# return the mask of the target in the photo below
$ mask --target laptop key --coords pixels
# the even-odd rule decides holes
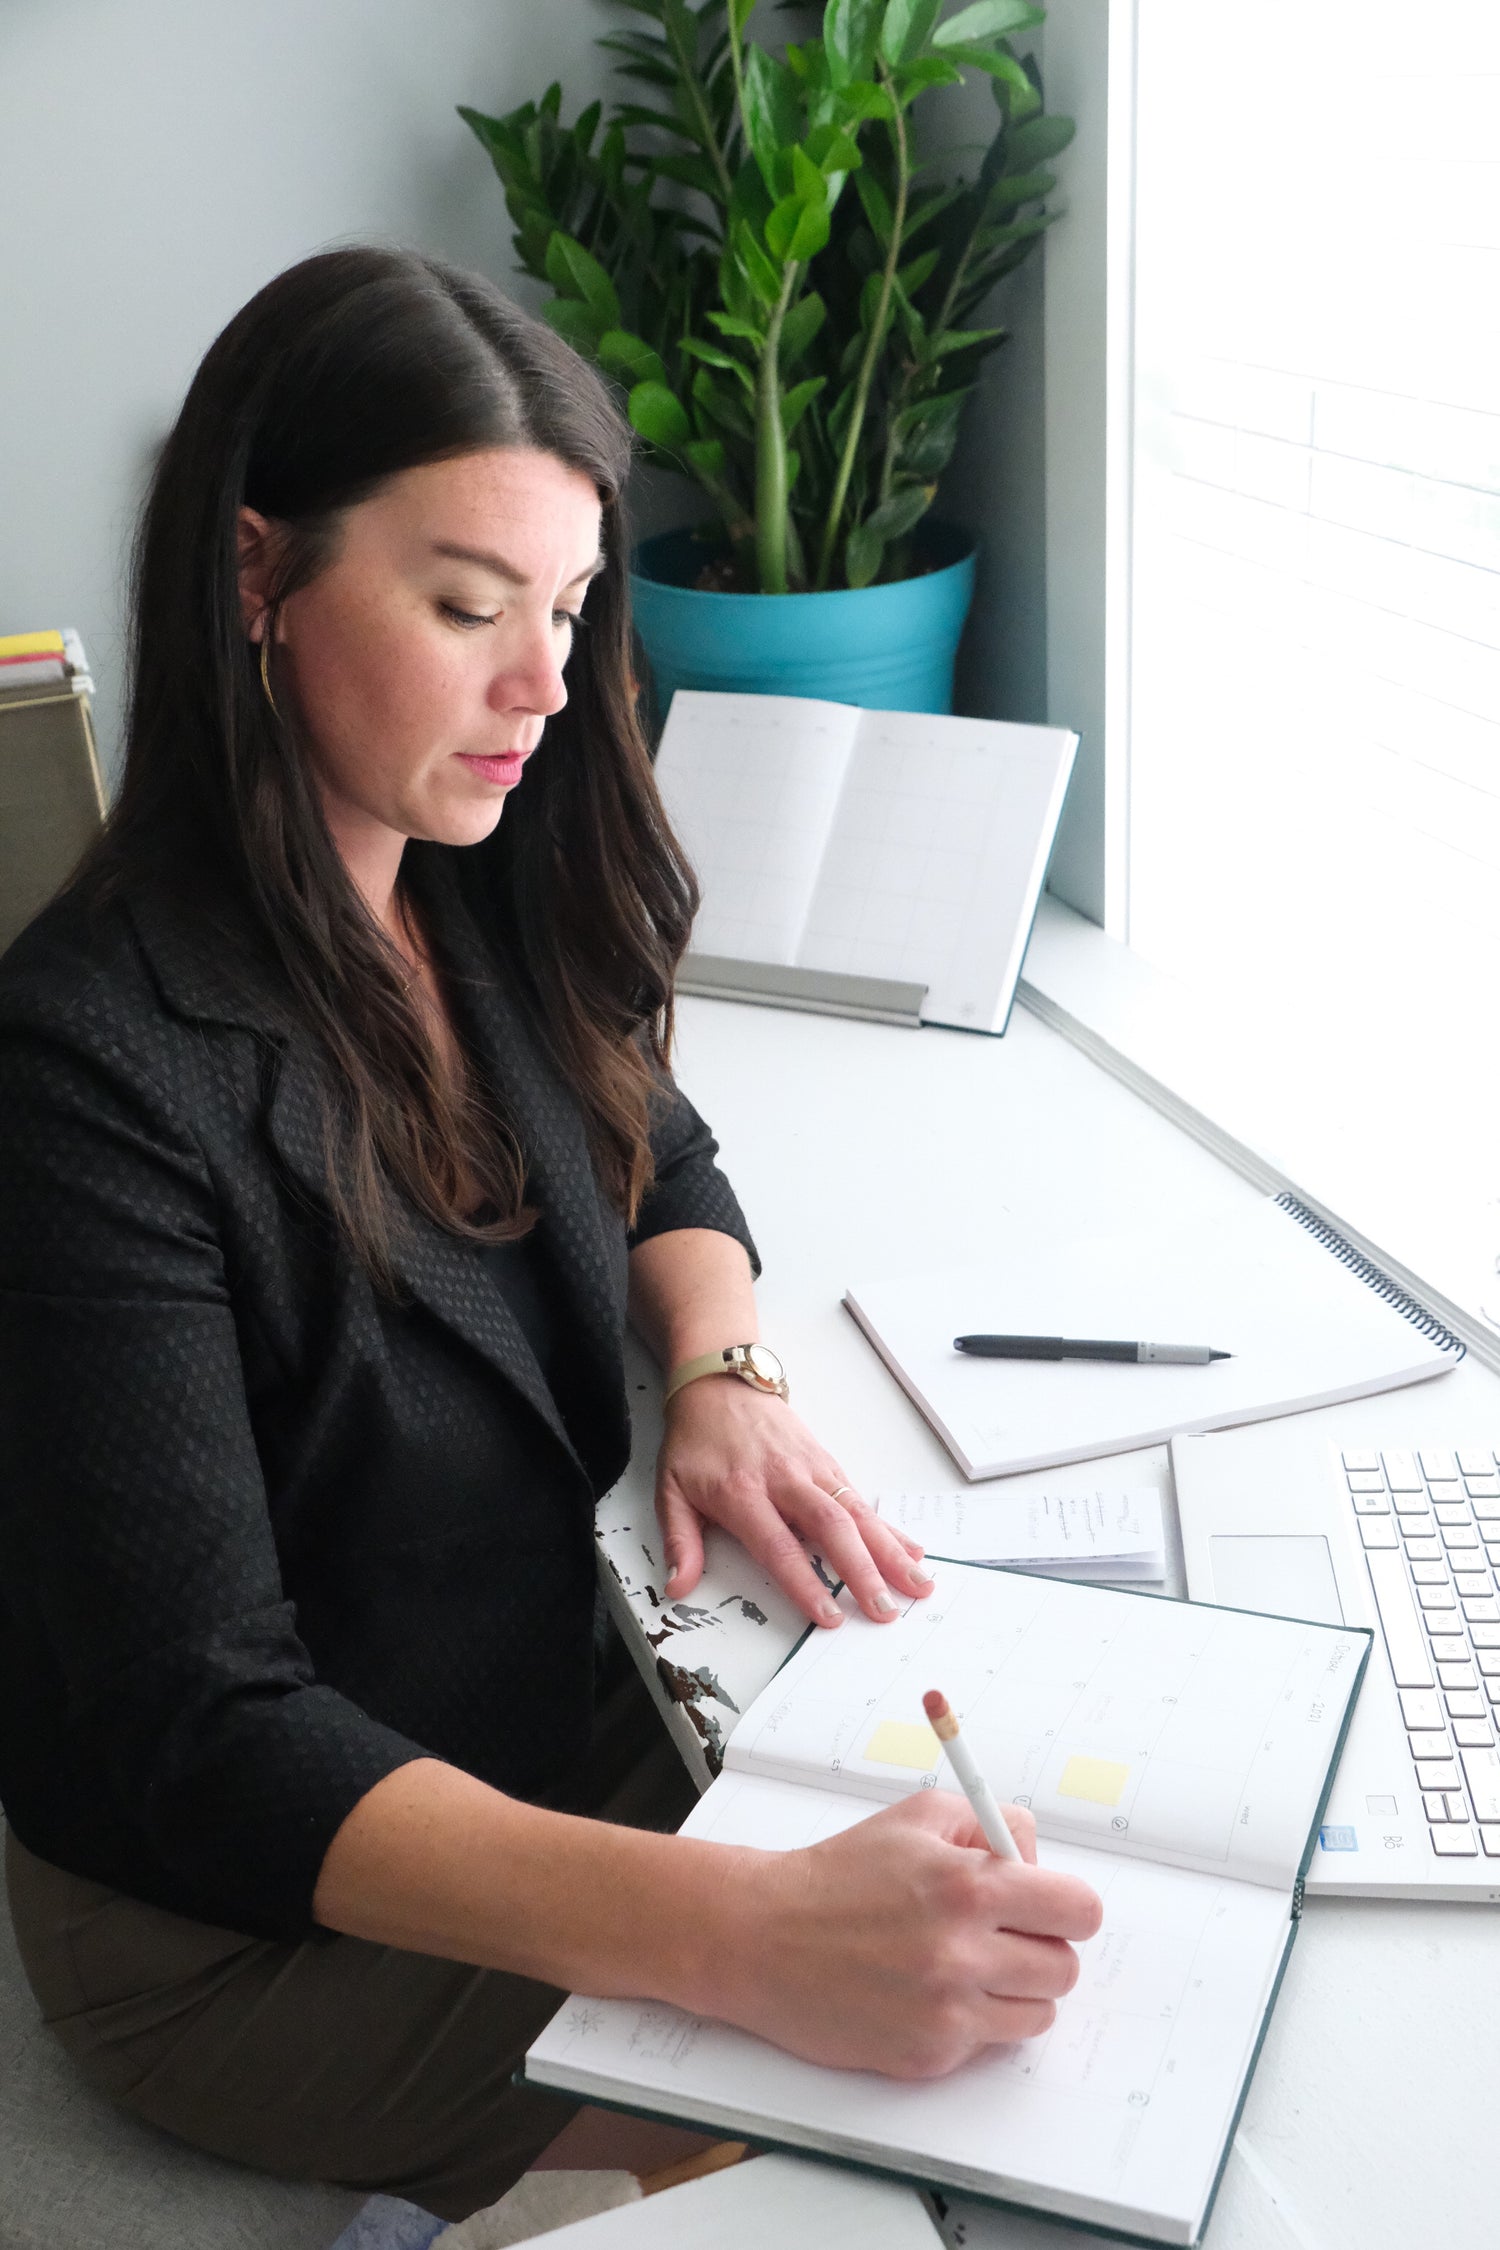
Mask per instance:
[[[1443,1792],[1461,1787],[1461,1780],[1457,1763],[1451,1759],[1426,1759],[1416,1763],[1415,1767],[1419,1788],[1425,1793],[1434,1791]]]
[[[1487,1716],[1486,1700],[1479,1692],[1457,1691],[1446,1694],[1446,1702],[1450,1716],[1456,1719],[1475,1719]]]
[[[1468,1643],[1462,1634],[1455,1633],[1447,1636],[1434,1637],[1430,1643],[1434,1663],[1468,1663],[1472,1657]]]
[[[1341,1455],[1346,1472],[1357,1473],[1379,1472],[1379,1456],[1376,1451],[1365,1449],[1345,1449]],[[1485,1457],[1476,1453],[1470,1456],[1476,1463]]]
[[[1485,1856],[1500,1857],[1500,1825],[1481,1825],[1479,1831]]]
[[[1366,1551],[1399,1549],[1400,1541],[1388,1515],[1377,1517],[1363,1517],[1358,1520],[1363,1545]]]
[[[1446,1822],[1448,1818],[1447,1797],[1443,1792],[1423,1793],[1423,1805],[1425,1816],[1430,1823]]]
[[[1458,1448],[1457,1459],[1460,1470],[1465,1476],[1489,1474],[1495,1470],[1496,1464],[1494,1455],[1481,1448]],[[1352,1456],[1348,1454],[1344,1456],[1346,1465],[1352,1465]]]
[[[1452,1824],[1442,1827],[1430,1827],[1433,1849],[1438,1856],[1457,1857],[1477,1857],[1477,1847],[1472,1829],[1466,1824],[1461,1827]]]
[[[1393,1492],[1422,1492],[1426,1485],[1412,1453],[1405,1451],[1386,1451],[1383,1455],[1383,1464],[1388,1484]]]
[[[1420,1465],[1429,1483],[1444,1479],[1452,1479],[1458,1472],[1453,1452],[1446,1449],[1424,1449],[1419,1454]]]
[[[1455,1691],[1475,1688],[1477,1684],[1476,1675],[1472,1664],[1437,1661],[1438,1684],[1446,1691]]]
[[[1430,1689],[1434,1677],[1427,1649],[1413,1608],[1404,1566],[1398,1554],[1367,1553],[1366,1561],[1396,1686],[1403,1690]]]
[[[1442,1561],[1444,1552],[1441,1542],[1437,1537],[1415,1537],[1407,1534],[1405,1549],[1408,1560],[1414,1564],[1419,1562]]]
[[[1429,1516],[1429,1504],[1425,1488],[1409,1491],[1393,1489],[1393,1504],[1398,1514]]]
[[[1465,1487],[1471,1501],[1478,1499],[1500,1499],[1500,1477],[1492,1472],[1482,1475],[1465,1477]]]
[[[1462,1754],[1464,1772],[1477,1818],[1482,1822],[1500,1822],[1500,1755],[1493,1747],[1486,1749],[1467,1749]]]
[[[1450,1525],[1444,1521],[1440,1536],[1444,1548],[1451,1552],[1457,1550],[1477,1550],[1481,1544],[1478,1532],[1466,1518]]]
[[[1464,1615],[1471,1625],[1484,1624],[1500,1624],[1500,1603],[1492,1596],[1466,1599],[1463,1604]]]
[[[1489,1571],[1480,1572],[1471,1570],[1455,1569],[1453,1576],[1453,1588],[1463,1602],[1469,1602],[1486,1598],[1494,1593],[1494,1581]]]
[[[1477,1748],[1493,1745],[1493,1727],[1488,1719],[1463,1718],[1454,1720],[1454,1736],[1460,1748]]]
[[[1436,1586],[1419,1585],[1416,1589],[1417,1599],[1424,1611],[1451,1612],[1457,1607],[1457,1599],[1450,1585]],[[1451,1630],[1451,1619],[1444,1618],[1444,1630]]]
[[[1384,1496],[1386,1490],[1384,1480],[1377,1468],[1373,1473],[1352,1471],[1347,1471],[1346,1480],[1351,1493],[1362,1496],[1373,1495]]]
[[[1475,1649],[1492,1650],[1500,1651],[1500,1623],[1491,1624],[1476,1620],[1470,1622],[1468,1629],[1468,1637]]]
[[[1357,1492],[1352,1495],[1352,1505],[1357,1515],[1388,1516],[1391,1512],[1389,1499],[1383,1489],[1377,1492]]]
[[[1413,1733],[1444,1729],[1445,1723],[1439,1697],[1435,1694],[1403,1689],[1399,1696],[1404,1726]]]
[[[1413,1582],[1419,1586],[1433,1584],[1446,1586],[1449,1582],[1449,1568],[1442,1559],[1416,1559],[1411,1561],[1411,1575]]]
[[[1475,1660],[1482,1675],[1488,1676],[1500,1676],[1500,1649],[1491,1649],[1481,1648],[1477,1651]]]

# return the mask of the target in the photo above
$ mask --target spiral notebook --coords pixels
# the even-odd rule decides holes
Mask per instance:
[[[1465,1347],[1432,1314],[1289,1193],[1252,1207],[1215,1228],[1148,1227],[1102,1239],[1021,1243],[992,1265],[851,1286],[844,1305],[970,1480],[1065,1464],[1364,1396],[1439,1375],[1462,1359]],[[974,1332],[1041,1334],[1207,1345],[1233,1355],[1208,1367],[1080,1361],[1018,1362],[968,1357],[952,1349],[955,1335]]]
[[[876,1626],[841,1597],[846,1622],[836,1634],[811,1632],[733,1727],[723,1771],[688,1817],[685,1834],[764,1851],[811,1846],[926,1788],[954,1786],[919,1698],[941,1682],[997,1795],[1032,1807],[1042,1861],[1085,1878],[1104,1899],[1104,1927],[1081,1947],[1081,1976],[1043,2037],[987,2050],[945,2077],[904,2082],[801,2060],[748,2033],[653,2000],[571,1998],[527,2053],[526,2081],[736,2136],[807,2150],[940,2189],[1019,2206],[1159,2244],[1198,2243],[1301,1914],[1302,1880],[1370,1647],[1370,1633],[940,1562],[931,1596]]]

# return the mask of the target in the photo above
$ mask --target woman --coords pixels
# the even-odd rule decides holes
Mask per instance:
[[[1045,2025],[1098,1911],[1083,1885],[988,1859],[960,1802],[930,1795],[806,1853],[739,1852],[669,1835],[682,1791],[616,1661],[597,1701],[590,1511],[628,1455],[621,1347],[626,1306],[668,1372],[755,1336],[750,1240],[707,1131],[667,1074],[672,977],[695,905],[691,875],[664,821],[631,705],[622,505],[629,438],[598,380],[556,337],[481,282],[413,256],[349,249],[308,260],[259,293],[206,355],[158,468],[138,547],[134,691],[124,785],[100,847],[0,970],[0,1408],[7,1452],[0,1529],[0,1777],[16,1933],[44,2014],[95,2085],[189,2140],[267,2169],[401,2192],[450,2217],[495,2199],[567,2119],[569,2106],[509,2082],[560,1987],[656,1996],[735,2021],[814,2058],[921,2074]],[[925,1589],[919,1554],[875,1518],[778,1394],[705,1374],[672,1397],[658,1478],[672,1592],[696,1583],[705,1520],[726,1525],[820,1624],[838,1621],[796,1535],[811,1535],[872,1618]]]

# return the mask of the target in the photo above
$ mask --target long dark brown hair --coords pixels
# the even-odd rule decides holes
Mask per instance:
[[[255,953],[269,963],[292,1029],[309,1037],[326,1064],[329,1194],[352,1249],[379,1283],[391,1285],[390,1234],[401,1200],[449,1230],[495,1240],[526,1226],[521,1153],[489,1097],[442,1067],[404,963],[360,898],[329,835],[295,725],[268,703],[240,613],[237,514],[248,505],[285,530],[273,605],[313,578],[335,551],[342,514],[405,469],[494,447],[534,447],[590,478],[601,499],[604,569],[587,594],[587,626],[568,662],[568,705],[547,723],[545,747],[490,838],[474,847],[509,965],[539,1034],[580,1105],[598,1175],[616,1206],[632,1219],[651,1176],[648,1112],[670,1043],[672,981],[698,899],[692,873],[665,820],[634,709],[622,491],[630,460],[630,433],[598,377],[560,338],[482,279],[417,255],[361,246],[317,255],[280,274],[237,314],[206,354],[158,462],[135,550],[131,703],[123,784],[102,839],[79,873],[84,886],[111,895],[143,878],[204,896],[226,885]],[[466,1217],[466,1193],[478,1185],[484,1203]]]

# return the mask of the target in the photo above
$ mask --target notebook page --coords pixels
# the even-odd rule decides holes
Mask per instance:
[[[843,1595],[846,1623],[834,1633],[810,1633],[733,1729],[725,1768],[893,1801],[926,1787],[958,1787],[922,1712],[922,1692],[939,1687],[958,1714],[971,1749],[999,1798],[1031,1807],[1041,1835],[1291,1890],[1300,1866],[1368,1638],[1365,1634],[1014,1573],[937,1563],[934,1592],[885,1626],[866,1620]]]
[[[805,2063],[751,2036],[660,2004],[570,1999],[527,2057],[527,2078],[704,2121],[711,2127],[816,2148],[913,2176],[1186,2242],[1195,2235],[1293,1925],[1286,1894],[1061,1844],[1047,1844],[1042,1856],[1098,1889],[1106,1909],[1100,1934],[1081,1948],[1081,1979],[1042,2038],[991,2051],[944,2079],[913,2084]],[[686,1833],[776,1850],[813,1843],[870,1815],[869,1802],[726,1773],[684,1823]]]
[[[951,1491],[878,1493],[871,1497],[877,1512],[920,1543],[930,1556],[978,1564],[1015,1564],[1021,1567],[1061,1566],[1079,1574],[1110,1578],[1129,1575],[1162,1577],[1165,1567],[1161,1499],[1154,1487],[1063,1494],[1019,1493],[972,1487]]]
[[[676,691],[654,769],[667,812],[699,876],[704,898],[693,931],[694,951],[741,960],[793,964],[855,736],[858,714],[852,706],[801,698]]]
[[[971,1480],[1048,1467],[1381,1391],[1446,1371],[1455,1355],[1424,1335],[1268,1198],[1208,1228],[1175,1226],[1169,1212],[1152,1213],[1131,1233],[1090,1240],[1016,1238],[989,1268],[972,1268],[851,1286],[845,1304]],[[968,1331],[1152,1340],[1207,1345],[1233,1355],[1210,1366],[988,1359],[957,1353],[952,1338]]]
[[[998,1029],[1019,972],[1077,739],[1061,730],[928,715],[868,711],[861,714],[859,732],[796,959],[801,966],[926,983],[925,1021]]]

